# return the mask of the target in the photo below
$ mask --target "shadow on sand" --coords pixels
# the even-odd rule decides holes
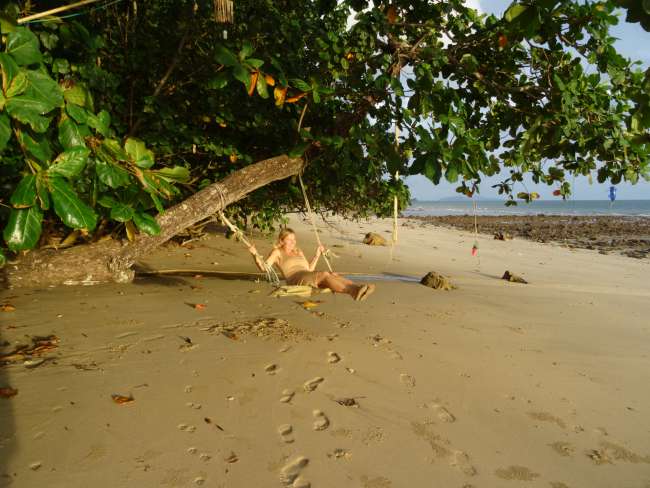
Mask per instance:
[[[13,477],[10,472],[9,461],[16,447],[15,430],[15,426],[13,418],[13,405],[14,399],[0,396],[0,486],[7,486],[13,481]],[[16,388],[10,381],[7,368],[0,364],[0,388]],[[0,353],[7,350],[4,337],[0,334]]]

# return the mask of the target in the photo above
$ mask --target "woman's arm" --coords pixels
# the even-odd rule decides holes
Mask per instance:
[[[314,271],[321,255],[324,251],[324,247],[322,245],[317,248],[316,253],[314,257],[309,264],[309,271]]]
[[[255,263],[259,270],[265,272],[266,270],[265,264],[270,267],[277,261],[279,254],[277,250],[278,249],[274,249],[265,260],[262,260],[256,249],[254,245],[251,245],[248,249],[253,256]]]

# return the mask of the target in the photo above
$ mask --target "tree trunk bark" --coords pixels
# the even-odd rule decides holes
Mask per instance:
[[[109,239],[91,244],[77,246],[62,250],[35,250],[6,265],[3,271],[5,284],[8,288],[29,287],[49,287],[63,285],[90,285],[109,282],[129,283],[135,277],[132,268],[136,261],[191,225],[212,215],[257,189],[274,181],[280,180],[299,173],[304,163],[302,159],[282,155],[252,164],[233,173],[222,180],[209,186],[176,205],[167,209],[156,218],[162,231],[156,236],[141,234],[132,242],[125,243]]]

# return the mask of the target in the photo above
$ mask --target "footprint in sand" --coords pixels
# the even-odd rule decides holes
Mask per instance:
[[[458,469],[463,473],[468,476],[475,476],[477,473],[476,468],[471,464],[469,456],[464,452],[459,450],[454,452],[450,460],[450,465]]]
[[[318,385],[324,381],[324,377],[316,377],[304,383],[303,387],[304,387],[305,391],[310,392],[315,390],[318,386]]]
[[[575,449],[569,442],[558,441],[548,445],[554,450],[554,451],[562,456],[567,457],[572,455],[575,451]]]
[[[180,424],[177,426],[179,430],[192,433],[195,432],[196,428],[195,426],[191,425],[184,424]]]
[[[416,382],[414,377],[408,374],[404,373],[400,374],[400,381],[406,386],[410,388],[416,387],[415,386]]]
[[[328,360],[327,358],[328,363],[335,364],[333,363],[337,363],[341,360],[340,356],[335,352],[331,351],[329,352],[328,353]]]
[[[278,370],[278,366],[275,364],[270,364],[264,367],[265,372],[270,375],[275,375]]]
[[[318,431],[327,429],[330,424],[328,417],[320,410],[314,410],[313,413],[314,421],[313,425],[313,429]]]
[[[310,482],[303,478],[299,476],[292,484],[292,488],[311,488],[311,486]]]
[[[435,411],[438,417],[442,422],[451,423],[455,422],[456,419],[454,415],[449,412],[446,408],[441,405],[434,403],[428,405],[429,408]]]
[[[533,481],[533,480],[541,475],[537,473],[532,472],[529,468],[522,466],[510,466],[507,468],[500,468],[495,471],[496,476],[502,479],[507,480]]]
[[[302,471],[309,463],[309,459],[303,456],[299,456],[287,464],[281,469],[279,477],[281,482],[286,486],[290,486],[294,485],[295,488],[294,482],[297,481]]]
[[[291,425],[289,424],[283,424],[279,426],[277,430],[280,435],[281,439],[284,443],[292,443],[294,442],[293,433],[293,429]]]
[[[291,390],[286,389],[282,391],[282,395],[280,399],[280,402],[285,403],[290,403],[294,396],[295,392]]]

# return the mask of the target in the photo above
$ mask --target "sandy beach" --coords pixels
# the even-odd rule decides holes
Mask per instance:
[[[343,295],[319,294],[303,307],[304,298],[270,298],[271,286],[263,281],[217,279],[199,271],[257,271],[242,244],[215,234],[184,246],[166,245],[142,264],[146,269],[197,269],[197,276],[144,276],[131,284],[2,292],[0,319],[0,385],[8,398],[0,397],[0,486],[25,487],[353,487],[368,488],[441,487],[650,488],[650,260],[522,240],[495,241],[491,235],[479,235],[479,258],[471,256],[473,233],[400,218],[399,241],[394,250],[361,244],[364,233],[372,231],[390,238],[391,220],[318,222],[322,241],[340,256],[332,261],[336,271],[378,275],[376,292],[364,303]],[[443,292],[422,286],[416,281],[431,270],[448,276],[457,289]],[[300,246],[311,256],[317,244],[308,223],[292,215]],[[526,285],[500,279],[506,269],[528,280]],[[253,237],[260,251],[270,251],[272,238]]]

